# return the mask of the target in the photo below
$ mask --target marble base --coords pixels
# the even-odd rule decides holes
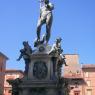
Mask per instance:
[[[22,89],[19,91],[19,95],[58,95],[57,92],[57,81],[36,81],[26,80],[25,82],[25,80],[19,85],[19,89]]]

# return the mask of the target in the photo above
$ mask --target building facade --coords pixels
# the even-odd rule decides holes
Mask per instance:
[[[69,80],[69,84],[71,89],[70,90],[70,95],[83,95],[82,91],[83,89],[82,88],[83,82],[84,84],[83,77],[81,67],[81,65],[79,63],[79,56],[76,54],[67,54],[65,55],[66,61],[66,62],[68,66],[64,66],[63,72],[63,76]]]
[[[63,75],[64,77],[69,79],[69,84],[71,88],[70,93],[70,95],[95,95],[95,65],[87,64],[83,65],[79,64],[79,56],[76,54],[67,54],[65,55],[66,59],[66,63],[68,64],[67,68],[65,65],[63,71]]]
[[[6,81],[10,79],[22,78],[23,76],[23,72],[20,70],[6,70],[5,75],[4,88],[4,95],[11,95],[11,91],[12,89],[11,85],[8,85],[10,84]]]
[[[89,64],[86,64],[88,65],[83,65],[82,69],[83,73],[83,79],[84,79],[86,83],[87,84],[83,86],[84,91],[83,89],[83,95],[95,95],[95,65],[91,64],[93,65]]]
[[[4,55],[4,54],[0,52],[0,94],[3,92],[4,88],[4,84],[5,72],[6,66],[6,62],[8,59],[8,57]]]

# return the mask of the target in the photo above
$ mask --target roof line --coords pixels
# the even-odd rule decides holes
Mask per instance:
[[[1,52],[0,51],[0,55],[1,55],[6,58],[7,61],[9,58]]]
[[[80,55],[75,53],[70,54],[68,53],[63,55]]]
[[[23,73],[23,71],[21,70],[9,69],[8,69],[4,72],[8,73],[6,72],[19,72]]]

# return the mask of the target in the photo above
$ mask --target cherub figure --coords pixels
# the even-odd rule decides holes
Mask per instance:
[[[65,59],[66,59],[64,55],[61,53],[63,53],[63,49],[61,50],[60,51],[60,52],[58,60],[59,64],[63,64],[61,65],[65,64],[63,65],[68,66],[66,63]]]
[[[20,55],[18,59],[16,60],[19,61],[20,61],[21,58],[23,58],[25,62],[25,72],[24,70],[25,75],[27,75],[29,67],[29,63],[31,62],[30,56],[32,53],[32,49],[29,45],[28,42],[24,41],[23,44],[24,48],[20,50]]]
[[[65,57],[62,53],[63,53],[63,49],[61,47],[61,41],[62,39],[61,38],[57,38],[55,43],[53,45],[49,53],[49,54],[53,56],[52,58],[53,64],[53,70],[54,76],[57,69],[57,72],[58,76],[61,76],[61,69],[63,64],[65,64],[65,66],[69,66],[66,64]]]
[[[60,55],[61,45],[61,40],[63,40],[59,37],[60,38],[57,38],[50,51],[49,54],[56,55],[56,56]]]

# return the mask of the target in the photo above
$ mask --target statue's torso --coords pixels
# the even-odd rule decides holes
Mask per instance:
[[[52,11],[54,7],[51,3],[48,4],[49,8],[48,9],[47,5],[44,5],[40,8],[41,12],[41,18],[44,19],[49,15],[53,14],[52,13]]]

